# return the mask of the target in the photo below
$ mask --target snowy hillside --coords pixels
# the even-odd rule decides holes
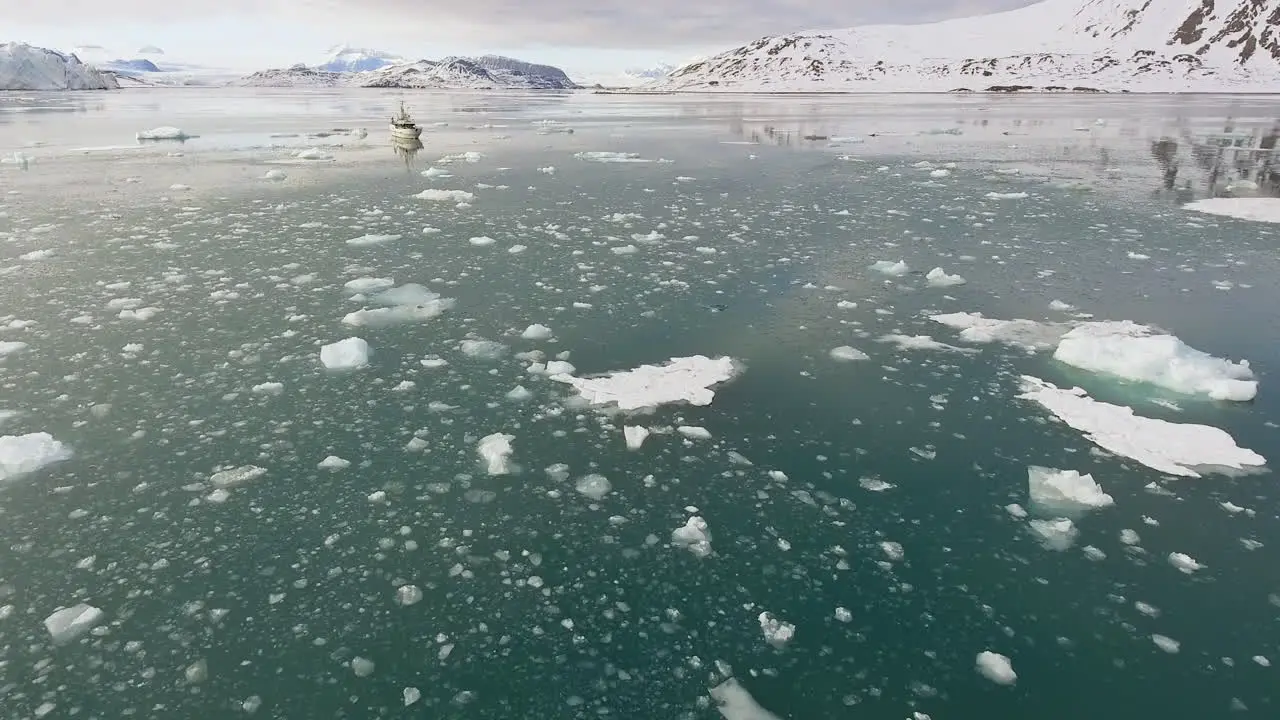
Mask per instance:
[[[449,57],[438,61],[426,60],[397,64],[362,72],[335,72],[299,65],[290,68],[260,71],[233,83],[242,86],[265,87],[352,87],[442,89],[572,89],[578,86],[560,69],[497,56],[483,56],[476,58]]]
[[[883,25],[767,37],[707,59],[682,66],[663,79],[642,86],[647,90],[755,92],[840,92],[990,90],[1083,90],[1157,92],[1280,92],[1280,0],[1045,0],[1018,10],[922,25]]]
[[[0,43],[0,90],[20,90],[27,91],[50,90],[94,90],[115,89],[119,87],[114,76],[84,64],[74,54],[67,55],[51,50],[20,43]]]
[[[405,63],[406,59],[393,53],[389,53],[381,51],[340,45],[331,49],[326,60],[315,69],[332,72],[361,72],[379,69],[391,65]]]

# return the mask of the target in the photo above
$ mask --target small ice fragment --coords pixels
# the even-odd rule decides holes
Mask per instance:
[[[762,631],[767,642],[775,647],[780,648],[792,640],[795,634],[795,626],[790,623],[783,621],[766,611],[759,614],[758,619]]]
[[[598,474],[589,474],[579,479],[575,486],[576,491],[589,498],[596,501],[600,501],[610,493],[612,489],[611,483],[605,476]]]
[[[703,427],[682,425],[677,427],[677,431],[682,435],[687,438],[695,440],[708,440],[712,438],[711,433]]]
[[[1030,520],[1028,524],[1031,531],[1039,537],[1043,546],[1047,549],[1057,551],[1064,551],[1073,545],[1079,533],[1073,522],[1067,518],[1059,518],[1055,519],[1038,519]]]
[[[68,447],[45,432],[38,432],[21,435],[10,435],[0,436],[0,483],[41,469],[49,465],[70,458],[72,453]]]
[[[640,426],[624,426],[623,430],[626,447],[630,450],[639,450],[651,432],[647,428]]]
[[[103,612],[94,606],[82,603],[58,610],[45,618],[44,624],[54,643],[60,645],[76,640],[101,622],[104,616]]]
[[[1072,470],[1061,470],[1034,465],[1028,467],[1028,477],[1030,501],[1034,509],[1050,517],[1078,518],[1091,510],[1108,507],[1114,504],[1113,498],[1102,490],[1091,475]]]
[[[900,561],[904,559],[905,555],[903,547],[900,543],[888,541],[880,542],[880,548],[891,561]]]
[[[362,678],[371,675],[375,669],[375,664],[373,661],[357,656],[350,661],[350,665],[355,675]]]
[[[707,557],[712,553],[711,536],[706,521],[701,517],[696,515],[689,518],[683,526],[672,531],[671,537],[673,545],[685,547],[697,557]]]
[[[1017,675],[1013,669],[1010,660],[1007,656],[990,651],[983,651],[977,655],[975,663],[978,672],[992,682],[1002,685],[1012,685],[1016,683]]]
[[[254,465],[246,465],[217,472],[211,475],[209,479],[210,483],[216,487],[223,488],[236,487],[260,478],[267,473],[267,469]]]
[[[905,275],[909,272],[909,268],[905,262],[901,260],[895,262],[894,261],[876,261],[871,267],[872,270],[889,276],[901,276]]]
[[[838,621],[846,623],[851,622],[852,618],[852,613],[847,609],[843,607],[837,607],[834,613],[835,617]]]
[[[1166,636],[1159,634],[1152,634],[1151,639],[1156,646],[1161,650],[1170,654],[1177,654],[1180,650],[1180,642]]]
[[[521,335],[522,339],[537,341],[546,340],[552,337],[553,334],[551,328],[541,324],[532,324],[527,327]]]
[[[533,393],[522,385],[518,385],[506,393],[506,398],[513,402],[525,402],[533,397]]]
[[[929,271],[926,276],[927,284],[932,287],[951,287],[965,284],[967,281],[961,276],[954,274],[948,274],[940,267],[936,267]]]
[[[408,707],[418,702],[421,698],[421,693],[419,689],[415,687],[405,687],[402,692],[404,706]]]
[[[511,442],[515,436],[501,433],[493,433],[481,439],[478,444],[477,451],[489,475],[502,475],[511,473],[510,458],[514,451]]]
[[[869,359],[869,355],[850,346],[840,346],[830,350],[829,355],[833,360],[845,362],[860,361]]]
[[[327,470],[336,472],[350,467],[351,462],[335,455],[330,455],[326,457],[317,465],[318,469]]]
[[[421,589],[415,585],[403,585],[396,589],[396,602],[402,606],[411,606],[419,602],[423,599],[424,595]]]
[[[208,665],[206,660],[200,659],[187,667],[184,672],[185,681],[189,684],[199,684],[208,679]]]
[[[370,354],[369,344],[363,339],[356,337],[352,337],[334,343],[322,346],[320,353],[320,360],[325,367],[332,370],[356,369],[368,365]]]
[[[1180,571],[1186,574],[1191,574],[1205,567],[1187,554],[1176,552],[1171,552],[1168,557],[1168,562]]]
[[[283,391],[284,385],[278,382],[266,382],[251,387],[252,394],[271,395],[280,395]]]
[[[710,696],[714,700],[721,715],[726,720],[781,720],[778,716],[770,712],[757,703],[753,697],[741,685],[735,678],[729,677],[721,683],[711,688],[709,692]]]

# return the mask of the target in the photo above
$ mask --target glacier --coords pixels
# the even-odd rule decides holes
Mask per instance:
[[[65,54],[52,50],[18,42],[0,43],[0,90],[37,91],[76,90],[100,90],[117,89],[119,85],[114,76],[85,64],[74,54]]]

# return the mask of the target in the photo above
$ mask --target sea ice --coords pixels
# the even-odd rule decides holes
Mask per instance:
[[[460,342],[459,348],[462,353],[468,356],[484,360],[495,360],[500,358],[507,352],[507,347],[499,342],[481,339],[467,339]]]
[[[469,203],[475,199],[475,195],[471,192],[459,190],[445,190],[428,188],[413,196],[418,199],[437,202]]]
[[[1065,551],[1073,545],[1078,536],[1079,532],[1072,521],[1067,518],[1057,518],[1053,519],[1033,519],[1028,522],[1029,529],[1040,539],[1042,545],[1047,549],[1057,551]]]
[[[871,270],[890,276],[904,276],[909,272],[909,268],[905,262],[901,260],[895,262],[894,261],[877,261],[871,266]]]
[[[317,466],[320,469],[336,472],[350,467],[351,462],[335,455],[331,455],[324,458]]]
[[[511,466],[510,459],[514,451],[511,442],[515,436],[501,433],[493,433],[481,439],[478,444],[477,451],[489,475],[502,475],[511,473]]]
[[[1038,466],[1028,466],[1028,478],[1030,503],[1038,512],[1049,517],[1079,518],[1090,510],[1114,505],[1114,498],[1102,491],[1091,475],[1072,470],[1061,470]]]
[[[20,435],[10,435],[0,436],[0,483],[39,470],[44,467],[71,457],[71,449],[45,432],[37,432]]]
[[[991,343],[995,342],[1024,347],[1034,350],[1045,350],[1056,347],[1062,336],[1067,330],[1066,326],[1020,319],[1010,320],[1002,320],[983,317],[981,313],[956,312],[929,316],[932,321],[960,330],[959,337],[966,342],[981,343]]]
[[[0,341],[0,358],[26,349],[29,347],[28,343],[17,341]]]
[[[977,671],[987,679],[995,683],[1003,685],[1011,685],[1016,683],[1017,675],[1013,669],[1009,657],[990,651],[983,651],[977,655],[975,663]]]
[[[1160,386],[1177,392],[1220,400],[1247,401],[1256,397],[1257,385],[1247,361],[1235,362],[1215,357],[1190,347],[1173,335],[1157,334],[1147,326],[1124,321],[1120,322],[1089,322],[1076,327],[1062,337],[1054,354],[1055,359],[1081,369]]]
[[[685,525],[672,531],[671,538],[673,545],[684,547],[698,557],[707,557],[712,553],[711,538],[707,522],[701,517],[696,515],[687,519]]]
[[[337,342],[322,346],[320,353],[320,360],[325,367],[332,370],[340,370],[360,368],[368,365],[370,354],[370,348],[366,340],[356,337],[352,337]]]
[[[532,324],[527,327],[521,335],[522,339],[537,341],[549,340],[553,334],[551,328],[541,324]]]
[[[1192,211],[1258,222],[1280,223],[1280,198],[1264,197],[1219,197],[1217,198],[1207,198],[1186,204],[1182,208]]]
[[[795,625],[776,618],[773,614],[766,611],[759,614],[758,621],[767,643],[780,648],[792,640],[795,634]]]
[[[264,468],[253,465],[245,465],[213,473],[209,479],[211,484],[219,488],[227,488],[242,485],[264,476],[268,471]]]
[[[352,246],[365,246],[378,245],[398,240],[403,236],[398,234],[366,234],[364,235],[346,240],[346,244]]]
[[[581,160],[594,162],[607,163],[646,163],[651,161],[643,158],[637,153],[631,153],[607,151],[584,151],[575,153],[575,157]]]
[[[725,720],[781,720],[778,716],[770,712],[757,703],[753,697],[747,692],[735,678],[731,677],[710,689],[709,694],[715,702],[720,713]]]
[[[135,136],[137,140],[186,140],[192,137],[179,128],[171,126],[162,126],[147,130],[137,132]]]
[[[829,355],[833,360],[845,362],[860,361],[869,359],[869,355],[850,346],[840,346],[830,350]]]
[[[633,370],[619,371],[598,377],[580,378],[561,373],[552,375],[550,379],[573,386],[589,404],[600,406],[615,405],[622,410],[634,410],[681,402],[702,406],[709,405],[714,397],[712,386],[732,379],[740,370],[733,359],[728,357],[710,358],[700,355],[674,359],[663,365],[643,365]]]
[[[60,645],[74,641],[85,634],[102,621],[104,614],[99,608],[84,603],[80,603],[73,606],[61,609],[50,614],[44,621],[45,626],[55,644]]]
[[[962,285],[967,282],[964,278],[955,274],[948,274],[940,267],[935,267],[926,274],[926,280],[928,285],[932,287],[948,287]]]
[[[375,293],[387,290],[395,285],[394,279],[390,278],[384,278],[362,277],[347,282],[344,286],[347,290],[357,293]]]
[[[712,438],[711,433],[703,427],[699,426],[693,426],[681,425],[676,428],[679,433],[686,438],[693,440],[708,440]]]
[[[1100,447],[1118,455],[1129,458],[1158,471],[1178,476],[1199,477],[1198,469],[1208,471],[1215,467],[1238,469],[1266,466],[1266,459],[1253,451],[1238,447],[1229,434],[1218,428],[1186,423],[1176,423],[1136,415],[1132,408],[1096,401],[1079,388],[1065,390],[1034,377],[1023,375],[1020,398],[1036,402]]]
[[[623,430],[626,447],[630,450],[637,450],[641,448],[644,442],[651,433],[647,428],[640,426],[624,426]]]
[[[1205,567],[1190,556],[1183,553],[1173,552],[1168,555],[1168,561],[1173,567],[1186,574],[1191,574]]]
[[[603,500],[612,490],[612,486],[609,480],[605,476],[598,474],[590,474],[579,478],[575,485],[575,490],[579,493],[593,500],[598,501]]]

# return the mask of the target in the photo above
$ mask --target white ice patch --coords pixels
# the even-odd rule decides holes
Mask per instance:
[[[22,351],[29,347],[28,343],[17,341],[0,341],[0,357],[2,357]]]
[[[480,339],[468,339],[461,341],[459,347],[460,351],[467,356],[484,360],[495,360],[501,358],[507,351],[507,346],[495,341]]]
[[[0,436],[0,483],[41,469],[49,465],[71,457],[71,449],[45,432],[38,432],[15,436],[11,435]]]
[[[931,337],[926,335],[909,336],[901,334],[887,334],[877,338],[877,342],[893,344],[900,350],[942,350],[970,354],[978,352],[977,350],[953,346],[935,340]]]
[[[842,362],[848,362],[868,360],[869,355],[850,346],[840,346],[832,349],[829,353],[831,359]]]
[[[1037,536],[1043,546],[1047,549],[1060,552],[1069,549],[1077,539],[1079,532],[1072,521],[1067,518],[1056,518],[1054,519],[1033,519],[1028,522],[1029,529]]]
[[[706,521],[701,517],[696,515],[689,518],[684,525],[672,531],[671,538],[672,544],[687,549],[696,556],[701,558],[709,556],[712,552],[711,542],[712,538]]]
[[[210,483],[218,488],[227,488],[236,487],[250,482],[264,476],[268,471],[264,468],[253,465],[245,465],[213,473],[209,479]]]
[[[378,245],[398,240],[403,236],[395,234],[368,234],[346,240],[346,244],[352,246],[367,246]]]
[[[532,324],[527,327],[521,335],[521,339],[536,341],[541,341],[550,339],[553,335],[551,328],[541,324]]]
[[[415,198],[429,201],[438,202],[468,203],[475,199],[475,195],[471,192],[459,190],[447,190],[428,188],[413,196]]]
[[[368,365],[370,356],[370,348],[368,342],[358,337],[352,337],[340,341],[322,346],[320,350],[320,360],[325,367],[332,370],[341,370],[361,368]]]
[[[783,621],[766,611],[759,614],[758,621],[767,643],[779,648],[787,644],[794,638],[796,628],[793,624]]]
[[[344,286],[349,291],[363,294],[380,292],[389,289],[395,285],[394,279],[390,278],[383,278],[362,277],[347,282]]]
[[[1199,395],[1218,400],[1247,401],[1256,397],[1257,385],[1247,361],[1235,362],[1215,357],[1190,347],[1173,335],[1157,334],[1149,327],[1125,321],[1119,322],[1091,322],[1080,325],[1063,336],[1054,354],[1056,360],[1088,371],[1107,374],[1133,381],[1145,382],[1189,395]]]
[[[589,474],[578,479],[575,485],[575,490],[579,493],[595,501],[603,500],[612,490],[611,482],[604,476],[599,474]]]
[[[644,442],[651,433],[647,428],[640,426],[624,426],[623,430],[626,447],[630,450],[637,450],[641,448]]]
[[[148,130],[140,131],[135,134],[136,140],[186,140],[192,137],[179,128],[171,126],[161,126]]]
[[[725,720],[782,720],[778,716],[770,712],[757,703],[751,695],[733,678],[728,678],[723,682],[711,688],[709,694],[715,702],[720,713]]]
[[[334,472],[340,471],[350,467],[351,462],[338,456],[331,455],[324,458],[317,466],[318,469]]]
[[[1257,222],[1280,223],[1280,198],[1262,197],[1220,197],[1202,199],[1182,206],[1186,210]]]
[[[1035,350],[1045,350],[1054,348],[1067,330],[1064,326],[1020,319],[1010,320],[1002,320],[983,317],[981,313],[957,313],[933,315],[929,319],[960,331],[959,336],[961,340],[974,343],[999,343],[1024,347]]]
[[[501,433],[493,433],[481,439],[478,444],[477,451],[489,475],[502,475],[509,474],[512,470],[510,459],[514,451],[511,442],[515,436]]]
[[[976,656],[975,666],[978,672],[984,677],[992,682],[1002,685],[1010,685],[1015,684],[1017,676],[1008,657],[991,651],[983,651]]]
[[[579,378],[564,374],[552,375],[550,379],[573,386],[588,404],[599,406],[615,405],[622,410],[634,410],[681,402],[699,406],[709,405],[715,396],[710,387],[731,380],[740,370],[733,359],[728,357],[710,358],[700,355],[681,358],[674,358],[664,365],[643,365],[633,370],[619,371],[595,378]]]
[[[104,616],[103,611],[91,605],[82,603],[53,612],[45,618],[44,624],[51,637],[54,644],[61,645],[74,641],[88,632],[101,623]]]
[[[443,297],[416,283],[411,283],[398,287],[384,287],[367,299],[369,303],[386,306],[372,309],[366,308],[347,314],[341,321],[345,324],[358,327],[384,328],[402,324],[426,322],[439,316],[454,307],[456,303],[453,299]]]
[[[631,153],[607,151],[585,151],[576,153],[574,157],[586,161],[604,163],[647,163],[652,161],[643,158],[637,153]]]
[[[686,438],[693,440],[710,440],[712,437],[711,433],[703,427],[699,426],[693,426],[681,425],[676,428],[679,433]]]
[[[1034,377],[1023,375],[1020,398],[1037,402],[1069,426],[1084,433],[1087,439],[1104,449],[1121,456],[1129,458],[1158,471],[1178,476],[1199,477],[1197,469],[1208,471],[1216,467],[1238,469],[1266,466],[1266,459],[1253,451],[1238,446],[1228,433],[1220,429],[1203,425],[1176,423],[1136,415],[1131,408],[1097,401],[1078,388],[1066,390]]]
[[[928,285],[932,287],[949,287],[962,285],[967,282],[964,278],[957,274],[948,274],[942,267],[935,267],[926,274],[926,280]]]
[[[1082,474],[1073,470],[1062,470],[1038,466],[1028,466],[1029,501],[1036,512],[1049,517],[1079,518],[1091,510],[1108,507],[1114,504],[1113,498],[1102,490],[1090,474]]]
[[[1185,574],[1191,574],[1205,567],[1190,556],[1184,553],[1173,552],[1168,555],[1168,562],[1174,567]]]
[[[909,267],[903,260],[895,261],[877,261],[870,266],[870,269],[885,275],[897,277],[906,275],[909,271]]]

